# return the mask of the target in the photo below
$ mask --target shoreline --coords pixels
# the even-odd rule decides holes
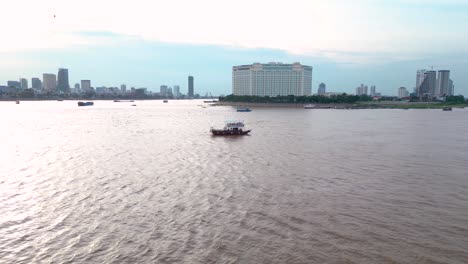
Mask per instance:
[[[382,102],[384,103],[369,103],[361,102],[363,103],[349,104],[344,103],[318,104],[310,104],[315,107],[307,109],[441,109],[445,107],[458,108],[463,108],[468,107],[468,104],[450,104],[435,102],[424,102],[402,103]],[[284,108],[299,108],[304,109],[304,105],[308,104],[296,103],[263,103],[241,102],[217,102],[212,106],[223,106],[246,107],[261,107]]]

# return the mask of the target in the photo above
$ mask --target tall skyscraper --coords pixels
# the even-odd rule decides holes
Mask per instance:
[[[176,98],[180,96],[180,86],[178,85],[174,85],[173,88],[173,93]]]
[[[32,78],[31,80],[32,88],[35,90],[41,90],[42,88],[42,83],[40,79],[38,78]]]
[[[271,62],[266,64],[256,63],[248,65],[233,66],[232,78],[233,94],[238,95],[263,96],[281,96],[294,95],[296,96],[311,95],[312,91],[312,67],[303,65],[298,62],[291,64],[287,64]]]
[[[360,85],[360,86],[356,88],[356,95],[368,95],[368,86],[363,84]]]
[[[124,84],[122,84],[120,88],[121,89],[121,93],[124,94],[126,94],[126,85]]]
[[[447,95],[450,96],[454,95],[454,85],[452,79],[449,79],[449,91]]]
[[[370,96],[372,96],[372,97],[376,95],[376,86],[374,85],[373,84],[370,88]]]
[[[425,74],[427,70],[423,69],[419,69],[421,70],[417,70],[416,79],[416,85],[415,92],[418,93],[419,89],[419,88],[424,80],[426,75]]]
[[[54,74],[43,73],[43,89],[47,92],[55,92],[57,87],[57,82],[56,75]]]
[[[68,76],[68,69],[63,68],[59,68],[58,72],[57,81],[57,87],[58,91],[64,93],[68,93],[70,92],[70,88]]]
[[[326,91],[326,84],[324,83],[320,83],[319,86],[317,93],[319,95],[325,95]]]
[[[437,85],[436,94],[434,95],[440,96],[450,95],[450,88],[449,84],[450,80],[450,71],[448,70],[440,70],[438,72]]]
[[[81,80],[81,88],[82,92],[86,93],[87,92],[91,91],[91,81],[89,80]]]
[[[189,98],[193,98],[194,94],[194,77],[192,76],[188,76],[188,96]]]
[[[23,90],[28,89],[28,83],[27,79],[23,78],[20,78],[20,84],[21,88],[19,89]]]
[[[436,73],[437,75],[437,72],[432,70],[430,71],[422,70],[418,70],[417,73],[417,94],[419,97],[428,96],[432,96],[436,95],[437,78]]]

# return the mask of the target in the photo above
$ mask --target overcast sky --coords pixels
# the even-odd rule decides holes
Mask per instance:
[[[147,0],[117,1],[103,0],[60,1],[56,0],[16,0],[3,3],[0,18],[0,85],[20,77],[31,78],[46,72],[56,73],[59,67],[69,68],[71,85],[82,79],[91,79],[93,86],[115,86],[125,83],[130,86],[145,87],[156,90],[163,84],[171,85],[179,84],[185,93],[188,73],[194,75],[196,93],[229,94],[231,90],[231,69],[232,65],[276,61],[287,63],[298,61],[314,67],[313,90],[316,91],[319,82],[326,82],[328,91],[354,92],[354,88],[362,83],[377,86],[377,90],[385,94],[397,94],[397,87],[404,86],[411,89],[415,86],[415,73],[418,68],[450,69],[456,87],[454,92],[468,95],[468,0],[326,0],[298,0],[294,1],[250,0],[222,1],[218,0],[173,0],[169,1]]]

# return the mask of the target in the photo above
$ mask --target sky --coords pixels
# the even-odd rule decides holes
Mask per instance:
[[[264,0],[196,0],[134,0],[130,1],[112,0],[86,0],[74,1],[52,0],[16,0],[3,3],[0,18],[0,33],[3,38],[0,44],[0,85],[21,78],[42,77],[42,73],[56,73],[59,67],[68,68],[71,86],[82,79],[90,79],[93,86],[118,86],[125,83],[130,87],[146,87],[157,92],[160,85],[180,85],[182,93],[187,91],[187,75],[195,76],[195,92],[201,94],[230,94],[232,90],[231,82],[232,66],[257,62],[300,62],[313,67],[313,92],[321,81],[327,84],[327,91],[354,93],[359,84],[376,85],[377,91],[387,95],[395,95],[400,86],[414,89],[417,69],[449,69],[455,85],[455,94],[468,94],[468,0],[302,0],[290,1]]]

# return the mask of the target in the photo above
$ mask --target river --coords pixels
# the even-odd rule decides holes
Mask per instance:
[[[438,110],[310,110],[289,108],[255,108],[249,113],[238,113],[230,106],[204,107],[202,100],[152,101],[121,102],[95,101],[95,106],[77,107],[76,101],[0,102],[1,119],[0,184],[0,263],[468,263],[468,110],[458,109],[448,113]],[[222,126],[224,120],[243,120],[252,131],[248,137],[213,137],[209,132],[210,126]]]

